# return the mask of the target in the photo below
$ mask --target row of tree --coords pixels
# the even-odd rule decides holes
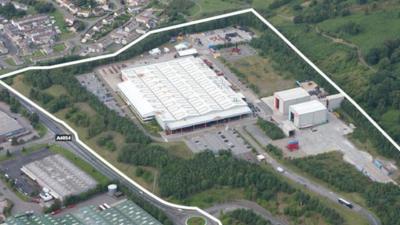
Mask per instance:
[[[245,209],[237,209],[235,210],[227,213],[222,216],[223,223],[228,225],[250,225],[248,224],[257,225],[271,225],[270,221],[266,220],[251,210]]]
[[[24,77],[23,81],[28,84],[33,86],[31,93],[31,97],[42,103],[52,112],[56,112],[67,107],[80,102],[88,103],[93,110],[97,113],[95,117],[88,119],[88,116],[76,108],[72,107],[68,113],[68,114],[73,121],[80,125],[89,127],[88,137],[92,137],[104,131],[112,130],[120,133],[125,136],[127,142],[134,142],[147,144],[151,140],[133,123],[128,118],[119,116],[118,113],[108,108],[94,95],[89,92],[79,84],[78,80],[74,78],[73,74],[66,73],[65,70],[54,70],[52,71],[42,71],[38,72],[34,71],[27,73]],[[62,95],[56,98],[50,96],[43,90],[57,84],[64,87],[67,91],[69,95]]]
[[[170,154],[160,146],[154,145],[150,148],[148,146],[134,145],[128,145],[123,148],[118,158],[121,162],[133,164],[137,166],[150,166],[158,169],[160,173],[158,182],[161,196],[166,197],[172,197],[181,200],[185,199],[192,195],[212,188],[216,188],[226,186],[233,188],[244,188],[247,196],[250,200],[256,201],[260,199],[267,200],[276,200],[279,193],[286,193],[294,204],[288,204],[287,209],[284,213],[293,218],[305,216],[307,214],[319,214],[323,216],[329,224],[343,224],[344,220],[337,212],[321,203],[318,199],[309,196],[294,188],[287,183],[278,178],[275,174],[256,165],[234,158],[229,152],[223,151],[216,155],[208,151],[197,154],[191,159],[184,159],[178,158]]]
[[[313,0],[308,7],[302,8],[302,10],[298,10],[296,15],[293,20],[294,23],[318,23],[328,19],[340,16],[347,16],[351,14],[349,7],[349,1],[345,0],[327,0],[319,1]]]
[[[17,10],[13,4],[11,3],[7,3],[6,5],[2,6],[0,4],[0,15],[4,16],[5,18],[10,19],[21,17],[26,15],[26,12],[22,10]]]
[[[366,201],[368,207],[372,208],[379,217],[383,225],[400,225],[399,217],[398,216],[400,212],[400,189],[397,185],[391,184],[385,184],[374,182],[360,172],[355,169],[355,167],[347,163],[342,160],[342,155],[338,153],[326,153],[315,156],[311,156],[306,158],[291,160],[291,163],[315,177],[331,185],[341,191],[351,193],[353,192],[361,194]]]
[[[257,121],[257,125],[263,130],[265,134],[273,140],[281,139],[285,137],[285,135],[281,129],[275,124],[271,122],[265,120],[259,117]]]

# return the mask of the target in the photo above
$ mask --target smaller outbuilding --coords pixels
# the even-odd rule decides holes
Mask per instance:
[[[339,93],[339,94],[330,95],[326,97],[326,101],[325,102],[327,107],[329,111],[332,111],[340,107],[343,100],[344,100],[344,96],[343,95]]]
[[[180,51],[184,50],[189,49],[190,46],[189,43],[185,42],[181,42],[183,43],[180,43],[174,46],[174,48],[177,50],[175,51]]]
[[[150,56],[151,55],[154,56],[161,55],[162,52],[161,51],[159,48],[155,48],[149,51]]]
[[[189,48],[191,49],[181,50],[183,51],[178,51],[178,55],[181,57],[190,56],[196,56],[198,55],[198,51],[194,48]]]
[[[289,120],[292,121],[297,128],[304,128],[313,126],[318,125],[324,123],[328,121],[328,111],[324,104],[323,104],[317,100],[313,100],[311,101],[305,102],[289,106]]]

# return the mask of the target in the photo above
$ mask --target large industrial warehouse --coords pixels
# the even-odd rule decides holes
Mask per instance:
[[[165,130],[167,134],[185,131],[189,131],[197,128],[209,126],[214,124],[240,118],[251,113],[251,110],[242,98],[240,94],[231,89],[231,85],[224,77],[219,76],[204,63],[202,59],[191,56],[154,64],[129,68],[122,70],[122,79],[125,81],[117,85],[121,95],[130,106],[133,111],[144,121],[155,118],[161,127]]]
[[[21,168],[21,171],[33,180],[37,182],[40,186],[49,190],[49,194],[55,198],[60,200],[64,200],[66,196],[77,195],[96,187],[97,183],[95,180],[83,171],[81,170],[61,155],[56,154],[44,158],[27,164]]]

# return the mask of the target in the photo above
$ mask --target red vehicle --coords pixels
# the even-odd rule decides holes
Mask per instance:
[[[208,61],[209,60],[205,59],[203,60],[206,65],[210,67],[212,66],[212,62]]]
[[[31,198],[30,201],[34,203],[40,203],[40,199],[38,198]]]
[[[57,215],[58,214],[63,210],[59,209],[54,211],[53,210],[50,214],[52,215]]]
[[[290,140],[287,146],[287,147],[290,151],[294,151],[299,149],[299,142],[296,140],[292,140],[291,142]]]
[[[73,204],[70,204],[72,205],[68,205],[67,208],[71,209],[69,208],[73,208],[77,205]]]

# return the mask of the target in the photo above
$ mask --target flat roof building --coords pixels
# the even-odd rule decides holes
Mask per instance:
[[[55,154],[57,155],[51,155],[44,158],[27,164],[22,167],[20,170],[33,180],[37,182],[41,187],[48,189],[50,194],[55,198],[60,200],[64,200],[66,196],[77,195],[87,191],[96,187],[97,183],[94,179],[73,164],[61,155]]]
[[[313,101],[309,101],[289,106],[289,120],[293,122],[296,127],[300,128],[304,128],[313,126],[318,125],[324,123],[328,121],[328,111],[324,104],[317,100],[311,100]]]
[[[207,126],[220,122],[250,114],[251,111],[247,104],[241,97],[241,95],[232,90],[231,85],[224,77],[219,76],[204,63],[200,58],[190,57],[184,57],[169,61],[143,66],[128,68],[121,71],[124,82],[117,84],[122,96],[135,113],[144,121],[155,118],[161,127],[169,133],[173,133],[179,131],[184,131]]]
[[[287,115],[289,108],[290,105],[298,104],[299,103],[309,101],[311,97],[307,91],[300,87],[296,88],[295,88],[277,92],[274,93],[274,108],[278,110],[281,114]]]
[[[61,216],[56,217],[48,214],[42,215],[33,214],[28,216],[19,215],[7,218],[6,223],[8,225],[57,225],[55,224],[64,225],[120,225],[124,224],[127,225],[161,225],[160,222],[133,202],[129,200],[124,200],[115,204],[111,204],[109,208],[100,209],[94,205],[83,207]]]
[[[1,111],[0,112],[0,141],[6,139],[10,138],[14,136],[18,136],[20,134],[25,132],[27,130],[19,124],[18,121],[11,117],[6,114],[5,112]]]

